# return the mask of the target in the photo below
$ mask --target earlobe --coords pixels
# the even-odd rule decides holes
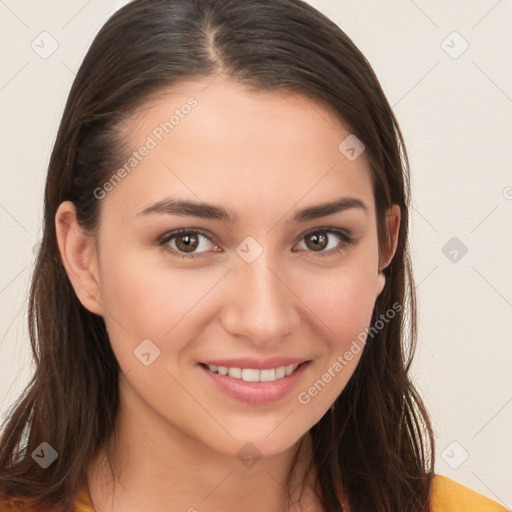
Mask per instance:
[[[382,292],[384,288],[386,282],[386,278],[383,272],[381,271],[379,271],[377,281],[377,292],[376,297],[378,297]]]
[[[94,238],[84,233],[77,222],[75,205],[69,201],[65,201],[59,205],[55,218],[55,222],[57,241],[62,262],[69,279],[78,298],[84,307],[93,313],[103,316],[103,309],[101,302],[97,261],[97,255]]]

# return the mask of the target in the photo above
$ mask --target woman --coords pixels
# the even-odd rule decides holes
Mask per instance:
[[[95,38],[72,86],[51,158],[46,186],[44,234],[31,286],[29,324],[36,363],[35,376],[4,426],[0,449],[1,511],[35,510],[106,511],[351,511],[499,511],[503,507],[444,477],[433,475],[433,437],[428,415],[407,374],[415,343],[415,296],[407,245],[409,190],[408,163],[401,132],[370,65],[342,31],[317,11],[300,0],[136,0],[115,14]]]

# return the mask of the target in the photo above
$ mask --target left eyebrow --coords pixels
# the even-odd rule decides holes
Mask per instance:
[[[331,202],[318,204],[299,211],[294,217],[294,222],[303,222],[342,212],[349,209],[357,208],[363,210],[367,216],[369,213],[369,209],[364,202],[357,198],[351,197],[342,197]]]
[[[140,216],[154,213],[183,216],[190,216],[233,223],[237,222],[237,215],[225,208],[219,205],[180,200],[170,198],[165,200],[160,201],[146,208],[136,215]],[[369,209],[365,203],[358,198],[350,197],[342,197],[330,202],[317,204],[298,211],[293,218],[294,223],[303,222],[316,219],[348,210],[356,208],[362,210],[367,216],[369,213]]]

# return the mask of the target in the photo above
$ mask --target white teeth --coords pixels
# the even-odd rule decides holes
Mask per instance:
[[[260,381],[265,382],[270,382],[276,380],[276,373],[275,369],[267,369],[263,370],[260,370]]]
[[[234,378],[241,379],[242,377],[242,370],[239,368],[229,368],[228,370],[228,374],[229,376]]]
[[[277,379],[282,378],[286,375],[286,368],[283,366],[276,368],[275,372],[275,376]]]
[[[258,374],[260,374],[259,370],[255,369],[243,369],[242,372],[242,380],[249,382],[255,382],[259,381],[260,375]]]
[[[276,368],[260,370],[256,369],[244,368],[245,369],[235,367],[231,368],[214,365],[207,365],[209,370],[214,373],[218,373],[221,375],[228,375],[233,378],[240,379],[249,382],[271,382],[289,375],[297,369],[299,365],[280,366]]]

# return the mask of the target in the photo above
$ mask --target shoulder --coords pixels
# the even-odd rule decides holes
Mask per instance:
[[[496,502],[445,476],[441,475],[435,475],[432,486],[431,509],[432,512],[507,512],[506,508]]]
[[[27,499],[19,498],[15,498],[2,492],[0,487],[0,512],[57,512],[57,508],[50,505],[29,505]],[[90,501],[88,490],[86,486],[83,486],[75,496],[74,501],[73,512],[95,512]]]
[[[0,486],[0,512],[28,512],[35,509],[27,505],[26,500],[22,499],[13,497],[5,493],[5,492]]]
[[[506,508],[494,501],[443,475],[435,475],[432,486],[431,512],[507,512]],[[0,491],[0,512],[52,512],[52,508],[28,506],[20,500],[16,500],[4,494]],[[75,512],[93,512],[88,493],[87,487],[83,486],[76,496],[75,507]]]
[[[33,505],[29,505],[27,501],[22,499],[9,496],[4,493],[0,489],[0,512],[49,512],[52,510],[45,507]]]

